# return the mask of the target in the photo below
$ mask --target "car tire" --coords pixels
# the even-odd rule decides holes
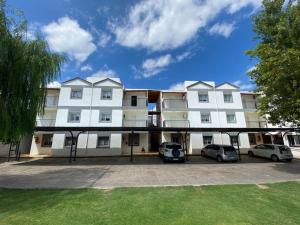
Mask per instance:
[[[218,162],[222,162],[223,160],[221,156],[217,156],[217,160]]]
[[[204,151],[201,151],[201,156],[203,157],[207,156],[206,155]]]
[[[271,155],[271,160],[274,162],[278,162],[279,160],[278,156],[276,155]]]
[[[248,156],[253,157],[254,157],[254,153],[252,151],[248,151]]]

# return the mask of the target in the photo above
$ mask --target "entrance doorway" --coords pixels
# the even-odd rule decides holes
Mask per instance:
[[[150,152],[157,152],[159,151],[159,147],[161,142],[161,133],[159,132],[150,132],[149,137],[150,144],[149,142],[150,149],[149,147]]]

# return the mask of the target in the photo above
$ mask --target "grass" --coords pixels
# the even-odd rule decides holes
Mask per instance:
[[[268,184],[261,189],[255,185],[238,185],[191,187],[145,188],[124,188],[109,190],[102,190],[88,189],[72,190],[38,189],[28,190],[0,189],[0,224],[37,225],[35,224],[64,225],[104,224],[139,225],[146,224],[157,225],[182,224],[186,225],[191,224],[226,224],[230,225],[239,224],[257,224],[276,225],[300,224],[300,182],[287,182],[289,183]]]

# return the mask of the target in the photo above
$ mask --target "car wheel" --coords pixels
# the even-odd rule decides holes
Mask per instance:
[[[251,151],[248,151],[248,156],[253,157],[254,155],[255,154]]]
[[[201,156],[203,157],[207,156],[206,155],[204,151],[201,151]]]
[[[218,162],[222,162],[223,160],[221,156],[217,156],[217,160]]]
[[[279,159],[277,155],[272,155],[271,158],[272,161],[275,162],[279,161]]]

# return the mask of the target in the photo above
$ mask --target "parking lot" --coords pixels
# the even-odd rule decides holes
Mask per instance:
[[[1,159],[0,168],[0,187],[9,188],[104,188],[127,187],[162,186],[203,185],[234,184],[256,184],[278,182],[300,180],[300,160],[295,159],[292,163],[278,162],[270,162],[269,160],[258,158],[250,158],[247,156],[242,156],[242,160],[237,163],[218,163],[214,160],[197,156],[190,157],[188,162],[183,164],[177,163],[169,163],[165,164],[157,157],[135,157],[133,163],[129,162],[129,157],[78,158],[76,162],[69,164],[67,158],[24,159],[19,162],[5,162],[5,159]]]

